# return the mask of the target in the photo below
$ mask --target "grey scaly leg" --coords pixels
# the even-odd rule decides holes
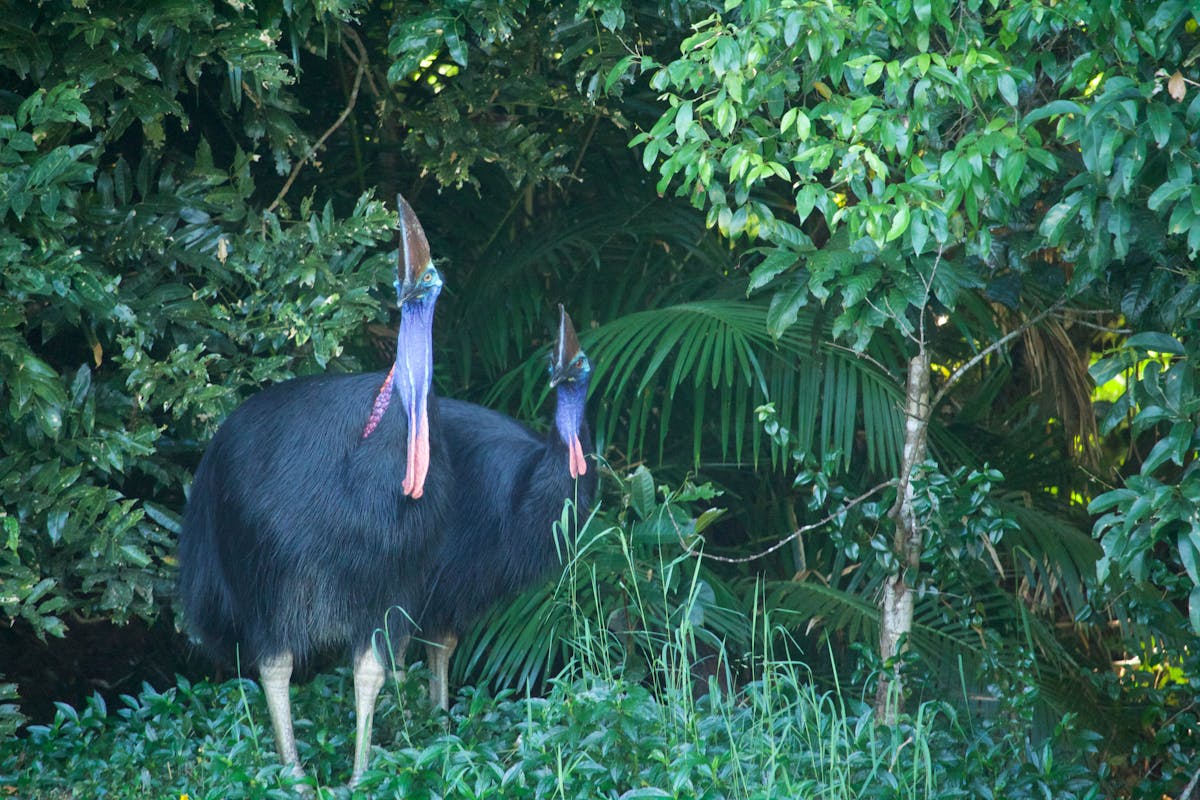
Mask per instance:
[[[444,710],[448,710],[449,702],[448,667],[450,659],[458,643],[458,638],[453,634],[447,634],[438,641],[427,643],[427,657],[430,665],[431,673],[429,694],[431,702]]]
[[[356,656],[354,664],[354,683],[357,725],[354,764],[350,783],[351,787],[356,786],[366,768],[370,754],[373,717],[377,697],[384,683],[385,677],[384,667],[376,653],[369,646]]]
[[[277,751],[281,760],[292,767],[292,771],[299,777],[304,773],[299,764],[290,706],[289,690],[293,661],[291,653],[286,653],[266,659],[260,663],[259,672],[266,699],[274,733]]]

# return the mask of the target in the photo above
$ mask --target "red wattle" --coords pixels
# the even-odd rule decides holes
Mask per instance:
[[[580,441],[578,437],[572,437],[570,444],[570,452],[569,467],[572,478],[577,478],[587,472],[587,466]]]
[[[423,408],[415,425],[410,420],[410,432],[407,450],[407,466],[403,486],[404,494],[418,500],[423,494],[424,485],[428,472],[430,460],[428,421],[427,410]]]

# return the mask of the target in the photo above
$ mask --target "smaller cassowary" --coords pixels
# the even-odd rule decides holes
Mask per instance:
[[[556,389],[556,408],[553,429],[543,437],[503,414],[469,403],[439,397],[437,404],[455,480],[450,499],[449,520],[432,552],[424,608],[418,620],[418,636],[426,640],[431,672],[430,700],[444,709],[448,708],[448,664],[461,633],[495,604],[545,578],[560,562],[554,534],[566,501],[575,503],[574,519],[580,521],[588,516],[597,488],[596,466],[587,462],[593,446],[584,413],[591,368],[567,313],[560,307],[559,328],[550,370],[550,385]]]
[[[387,644],[402,650],[412,629],[413,610],[422,606],[423,569],[446,514],[452,480],[436,404],[431,399],[433,310],[442,285],[421,226],[408,203],[398,197],[402,251],[396,282],[401,318],[396,360],[390,374],[332,375],[295,379],[263,390],[246,401],[223,422],[199,464],[185,510],[180,541],[179,594],[190,631],[217,660],[259,671],[281,760],[300,773],[288,690],[293,667],[331,648],[347,647],[353,662],[357,728],[352,784],[362,775],[368,759],[375,701],[384,681]],[[394,392],[404,412],[383,414]]]

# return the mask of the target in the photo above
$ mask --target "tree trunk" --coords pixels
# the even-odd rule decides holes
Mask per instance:
[[[906,389],[905,414],[905,435],[896,501],[888,513],[895,525],[893,549],[899,563],[899,570],[886,579],[881,600],[880,655],[886,667],[879,680],[875,705],[876,719],[887,724],[894,724],[901,708],[903,687],[898,664],[893,660],[900,652],[902,641],[911,632],[914,607],[913,587],[922,554],[923,533],[914,512],[912,480],[915,469],[926,459],[927,447],[926,438],[930,413],[930,360],[924,345],[909,362]]]

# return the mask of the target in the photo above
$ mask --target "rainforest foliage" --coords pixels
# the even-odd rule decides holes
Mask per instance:
[[[403,193],[419,214],[447,283],[435,326],[437,389],[535,422],[547,418],[544,363],[556,302],[566,304],[595,367],[590,410],[605,464],[602,505],[582,545],[594,569],[519,597],[471,633],[453,667],[460,682],[536,685],[567,657],[565,598],[598,608],[644,577],[641,616],[614,612],[605,623],[622,637],[626,680],[652,672],[655,631],[688,619],[696,661],[711,654],[733,684],[754,680],[763,637],[800,654],[815,673],[916,701],[952,687],[987,715],[1082,714],[1110,748],[1098,753],[1150,795],[1182,788],[1196,762],[1196,689],[1200,676],[1200,402],[1197,398],[1200,222],[1200,37],[1195,8],[1184,2],[932,0],[516,3],[498,0],[237,2],[50,0],[7,8],[0,37],[0,617],[32,637],[65,637],[88,621],[173,620],[174,543],[191,473],[218,424],[255,389],[304,373],[382,369],[394,348],[395,193]],[[1,706],[0,725],[18,722],[14,706]]]

